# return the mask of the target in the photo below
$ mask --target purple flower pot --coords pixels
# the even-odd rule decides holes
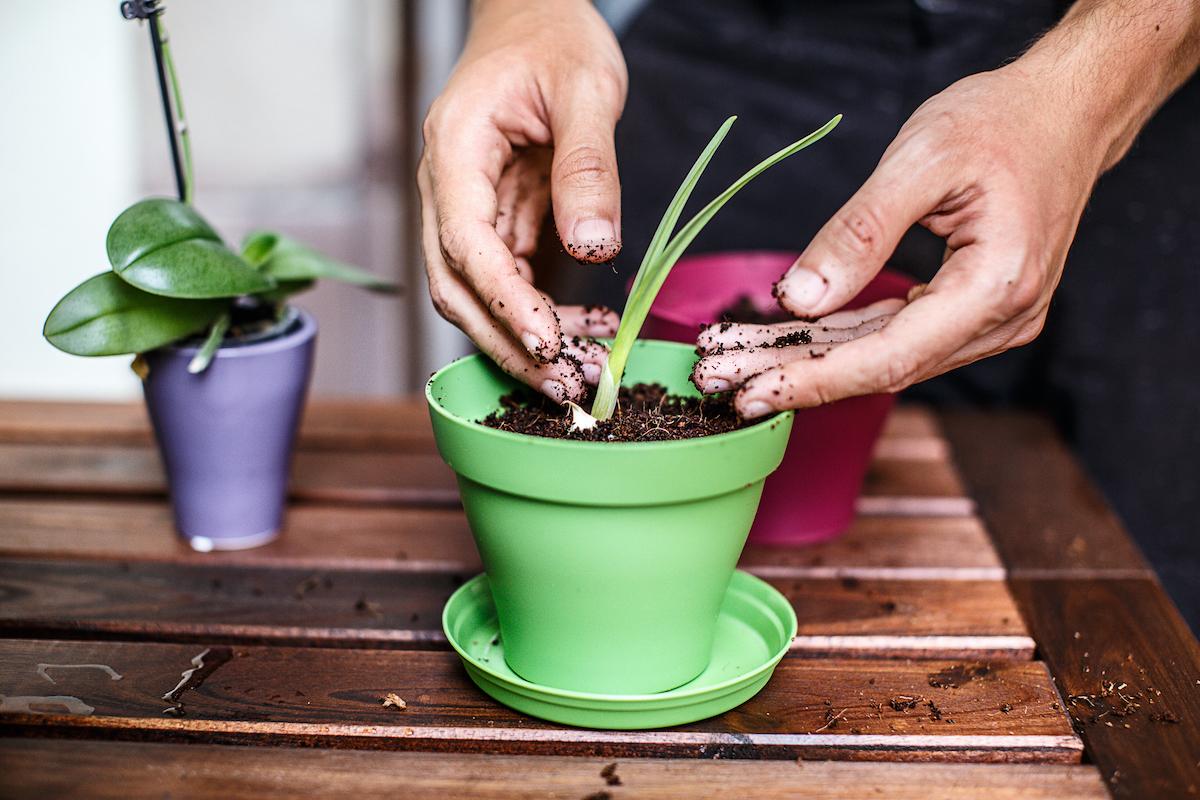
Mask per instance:
[[[835,538],[849,527],[874,447],[894,402],[894,395],[880,394],[852,398],[796,412],[788,448],[780,467],[766,479],[762,499],[748,540],[753,544],[783,546],[811,544]],[[763,252],[731,252],[684,257],[671,270],[651,309],[644,336],[694,344],[700,325],[720,321],[721,313],[745,296],[763,313],[778,309],[770,287],[798,257],[795,253]],[[898,273],[884,270],[844,308],[858,308],[888,297],[904,297],[914,281]]]
[[[316,321],[299,308],[295,319],[281,334],[265,339],[227,342],[218,351],[206,371],[191,375],[186,368],[199,347],[176,344],[145,354],[150,371],[144,383],[145,398],[168,479],[176,526],[181,535],[198,551],[246,549],[264,544],[278,537],[283,521],[291,456],[310,379],[317,329]]]

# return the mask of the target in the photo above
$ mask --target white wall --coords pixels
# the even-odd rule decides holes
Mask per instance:
[[[337,257],[406,284],[407,296],[388,299],[329,282],[297,299],[321,321],[313,391],[341,395],[393,394],[418,390],[428,372],[467,350],[467,340],[432,312],[416,243],[404,240],[404,218],[414,212],[415,191],[404,176],[398,88],[402,21],[414,25],[415,101],[423,114],[459,53],[466,0],[170,0],[164,18],[180,76],[194,150],[197,207],[233,245],[251,228],[272,228],[292,234]],[[107,266],[103,243],[108,224],[123,208],[146,194],[171,195],[175,191],[146,26],[121,18],[117,0],[0,0],[0,397],[130,398],[140,391],[124,357],[84,359],[57,352],[39,335],[45,316],[61,294]]]
[[[137,147],[138,109],[134,101],[133,48],[144,44],[137,26],[122,19],[115,3],[90,0],[56,0],[52,2],[0,2],[0,368],[0,395],[56,397],[128,397],[140,391],[125,357],[83,359],[58,352],[41,337],[43,319],[61,295],[86,278],[108,268],[103,241],[110,221],[138,196]]]

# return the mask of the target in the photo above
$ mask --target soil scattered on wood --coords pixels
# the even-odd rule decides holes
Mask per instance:
[[[616,411],[611,419],[601,421],[589,430],[571,430],[571,415],[569,410],[544,397],[521,390],[501,398],[502,410],[489,415],[480,423],[495,429],[548,438],[608,442],[635,442],[680,440],[724,433],[757,423],[740,421],[733,405],[731,393],[700,398],[668,394],[666,388],[658,384],[637,384],[631,388],[621,387]],[[589,397],[582,405],[586,409],[592,404]]]
[[[986,677],[992,671],[987,664],[979,664],[967,665],[959,664],[928,675],[928,685],[934,688],[942,688],[955,689],[966,683]]]
[[[616,772],[618,765],[614,762],[607,765],[601,770],[600,775],[606,782],[610,786],[619,786],[623,784]]]

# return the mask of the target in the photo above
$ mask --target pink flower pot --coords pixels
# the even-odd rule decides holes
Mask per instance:
[[[857,397],[797,412],[788,447],[781,465],[766,481],[762,499],[749,539],[754,544],[785,546],[809,544],[832,539],[844,532],[853,520],[856,501],[878,437],[895,399],[891,394]],[[772,252],[732,252],[685,257],[674,266],[652,308],[643,336],[694,344],[700,325],[720,321],[721,313],[746,296],[758,310],[769,313],[779,310],[770,288],[794,261],[797,254]],[[904,297],[914,281],[898,273],[884,270],[844,308],[858,308],[885,298]]]

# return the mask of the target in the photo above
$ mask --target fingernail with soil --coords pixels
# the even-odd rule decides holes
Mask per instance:
[[[754,419],[770,413],[773,410],[767,402],[757,400],[746,403],[742,409],[742,416],[747,419]]]
[[[583,220],[575,224],[572,234],[573,240],[577,246],[596,245],[612,246],[616,240],[615,228],[612,222],[608,220],[596,218]]]
[[[597,384],[600,378],[601,372],[601,368],[599,365],[592,363],[582,363],[582,371],[586,381],[590,384]]]
[[[541,339],[536,335],[528,331],[522,334],[520,338],[527,351],[536,357],[543,357],[541,351],[543,344]]]
[[[710,378],[703,381],[702,390],[706,393],[715,393],[728,391],[734,387],[728,380],[720,378]]]
[[[795,270],[784,278],[779,285],[780,292],[786,296],[789,305],[802,310],[811,309],[823,298],[828,289],[828,282],[820,275],[808,269],[802,269]]]
[[[559,403],[562,403],[569,398],[566,386],[560,381],[550,379],[543,382],[541,386],[542,393]]]

